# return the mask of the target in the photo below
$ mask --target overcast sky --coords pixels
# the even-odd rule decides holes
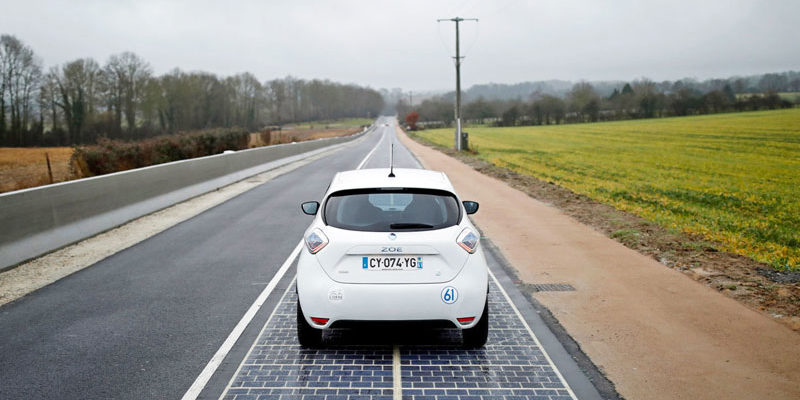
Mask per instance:
[[[103,64],[111,54],[131,50],[147,60],[158,75],[177,67],[186,70],[204,70],[224,76],[249,70],[262,80],[290,75],[301,78],[320,78],[381,88],[399,87],[408,90],[453,89],[454,25],[436,20],[456,16],[480,18],[480,22],[462,22],[462,51],[466,58],[462,67],[463,88],[480,83],[511,83],[549,79],[580,80],[628,80],[643,77],[659,80],[692,77],[701,79],[800,69],[800,0],[655,0],[556,0],[356,1],[352,0],[234,1],[67,0],[63,1],[0,0],[0,33],[12,34],[31,46],[47,67],[82,57],[91,57]]]

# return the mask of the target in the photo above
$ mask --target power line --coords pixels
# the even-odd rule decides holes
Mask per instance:
[[[461,60],[459,40],[459,23],[465,21],[478,21],[478,18],[467,18],[455,17],[448,19],[438,19],[437,22],[448,21],[455,22],[456,54],[454,58],[455,60],[456,74],[456,93],[455,116],[456,121],[455,144],[455,149],[461,152],[463,146],[463,142],[461,126],[461,92],[460,69]]]

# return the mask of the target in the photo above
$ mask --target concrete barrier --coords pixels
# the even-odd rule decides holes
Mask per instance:
[[[110,229],[134,219],[198,195],[325,150],[330,146],[343,144],[363,135],[352,136],[270,146],[174,162],[35,188],[0,194],[0,271],[9,269],[20,263]]]

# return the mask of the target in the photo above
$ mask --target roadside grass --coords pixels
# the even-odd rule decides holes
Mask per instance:
[[[335,127],[331,126],[327,127],[321,125],[315,126],[312,130],[309,126],[302,128],[296,128],[271,131],[267,133],[252,133],[250,139],[248,147],[259,147],[269,145],[280,144],[303,141],[351,135],[360,132],[361,128],[357,126],[339,127]]]
[[[477,157],[498,166],[554,183],[649,220],[671,230],[700,235],[723,250],[746,256],[784,270],[800,270],[800,116],[800,109],[794,109],[570,125],[502,128],[476,127],[470,129],[470,145],[477,150]],[[442,147],[451,147],[452,128],[412,132],[414,136]],[[619,232],[622,239],[634,232]]]
[[[612,233],[611,237],[618,240],[624,244],[628,244],[636,241],[636,240],[641,234],[640,230],[634,229],[621,229]]]
[[[73,178],[70,171],[70,158],[73,153],[72,147],[26,148],[0,147],[0,192],[5,192],[43,185],[49,183],[45,152],[49,155],[55,183]]]
[[[370,125],[375,121],[374,119],[360,118],[350,118],[346,119],[328,120],[310,122],[296,123],[284,125],[283,127],[287,129],[322,129],[345,128],[349,128],[358,127],[366,125]]]
[[[333,127],[358,127],[366,125],[371,125],[376,119],[360,118],[351,118],[349,119],[344,119],[336,121],[330,124],[332,128]]]

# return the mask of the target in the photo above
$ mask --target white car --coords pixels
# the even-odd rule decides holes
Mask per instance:
[[[299,257],[297,273],[297,313],[298,337],[301,345],[311,347],[320,346],[323,329],[354,326],[365,321],[408,321],[437,323],[462,330],[464,346],[472,348],[484,346],[488,333],[488,269],[480,244],[479,233],[466,216],[479,210],[477,202],[459,200],[445,173],[417,169],[368,169],[342,172],[334,177],[321,203],[314,201],[302,203],[303,213],[316,216],[304,235],[306,247]]]

